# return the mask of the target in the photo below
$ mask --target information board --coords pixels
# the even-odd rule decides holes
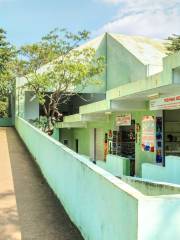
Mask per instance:
[[[155,99],[150,101],[150,110],[155,110],[176,109],[180,109],[180,95],[176,96],[174,96],[162,98]]]
[[[146,151],[153,152],[155,151],[155,120],[153,116],[144,116],[142,120],[142,142],[141,140],[142,146],[141,144],[142,148],[142,151]]]
[[[116,117],[116,126],[130,126],[131,124],[131,114],[123,114],[121,115],[120,115]]]

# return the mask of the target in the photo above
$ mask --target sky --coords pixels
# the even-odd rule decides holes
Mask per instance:
[[[39,41],[41,37],[56,27],[61,28],[66,28],[69,30],[74,32],[85,29],[91,32],[93,37],[94,37],[105,32],[109,32],[133,35],[142,35],[155,38],[166,38],[172,34],[180,34],[180,0],[0,0],[0,27],[4,28],[7,32],[8,40],[18,46]]]

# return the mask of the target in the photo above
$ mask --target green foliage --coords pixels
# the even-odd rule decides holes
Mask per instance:
[[[42,117],[42,115],[39,119],[31,120],[29,120],[30,123],[36,127],[42,130],[43,132],[46,127],[47,119],[46,117]]]
[[[15,85],[15,71],[16,61],[17,52],[14,46],[12,46],[7,40],[6,33],[1,27],[0,29],[0,117],[7,117],[8,115],[8,99],[7,97],[13,92]]]
[[[55,121],[61,117],[61,113],[59,111],[59,105],[68,101],[71,96],[81,92],[88,84],[98,84],[99,76],[104,70],[104,56],[97,57],[94,49],[89,47],[78,47],[81,43],[88,39],[90,33],[86,31],[79,32],[75,34],[68,32],[64,29],[61,30],[55,29],[42,38],[40,42],[29,45],[23,46],[20,51],[21,56],[21,60],[19,63],[19,67],[18,71],[20,76],[25,76],[27,83],[23,86],[34,92],[39,102],[43,107],[45,115],[47,118],[47,132],[51,128]],[[51,92],[51,95],[46,93]],[[48,105],[47,102],[47,97],[48,99]]]
[[[169,54],[170,54],[180,51],[180,35],[173,34],[172,36],[168,37],[167,41],[168,39],[167,49]]]
[[[16,52],[17,54],[15,47],[12,46],[7,40],[6,36],[6,32],[1,28],[0,29],[0,98],[4,97],[4,96],[8,95],[13,91],[15,82],[15,70]]]
[[[8,99],[6,98],[2,99],[0,101],[0,118],[8,117]]]

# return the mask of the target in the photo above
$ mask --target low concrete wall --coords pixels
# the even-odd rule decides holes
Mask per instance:
[[[147,179],[163,182],[167,182],[171,183],[180,184],[180,157],[174,156],[167,156],[165,162],[165,167],[160,166],[158,165],[150,164],[146,163],[142,164],[142,178]]]
[[[40,131],[21,118],[16,118],[16,128],[19,134],[38,164],[44,176],[55,193],[60,200],[72,220],[77,226],[86,240],[157,240],[167,240],[171,239],[176,240],[180,240],[180,230],[179,226],[180,218],[180,195],[156,196],[145,196],[139,191],[92,163],[86,158],[77,154],[60,143]]]
[[[13,125],[13,123],[12,118],[0,118],[0,127],[9,127]]]
[[[121,176],[125,175],[129,176],[130,174],[130,160],[127,158],[115,155],[108,154],[107,157],[106,161],[96,161],[96,164],[102,168],[113,174],[115,176],[121,177]]]
[[[86,158],[77,154],[62,144],[56,141],[31,125],[23,119],[16,118],[16,128],[19,134],[38,164],[45,178],[62,203],[72,220],[80,230],[85,239],[94,240],[107,240],[111,239],[116,240],[137,240],[138,218],[138,196],[142,195],[133,188],[92,163]],[[131,231],[128,230],[130,225]]]
[[[146,180],[139,178],[123,176],[121,179],[130,185],[137,189],[142,193],[145,195],[152,196],[166,195],[175,194],[180,194],[180,187],[179,185],[163,183],[159,183],[148,180]]]
[[[179,240],[180,238],[180,229],[179,225],[180,219],[180,195],[167,195],[169,196],[164,196],[148,197],[145,199],[139,201],[138,210],[138,240]]]

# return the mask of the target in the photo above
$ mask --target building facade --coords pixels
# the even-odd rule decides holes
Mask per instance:
[[[122,162],[126,169],[123,174],[139,177],[161,180],[165,179],[155,172],[162,168],[164,172],[167,166],[171,155],[171,168],[176,168],[177,164],[177,158],[180,154],[180,109],[179,99],[180,91],[180,57],[179,53],[170,56],[166,56],[166,49],[163,41],[151,39],[139,36],[127,36],[116,34],[110,34],[106,33],[82,46],[83,47],[89,46],[95,48],[97,55],[101,55],[105,56],[106,62],[105,71],[100,77],[100,83],[96,86],[89,86],[83,90],[82,95],[87,97],[87,103],[77,99],[73,99],[65,106],[61,106],[64,116],[63,121],[57,124],[53,136],[55,138],[78,153],[85,156],[107,170],[111,172],[116,168],[114,164]],[[28,120],[38,118],[41,112],[38,104],[32,93],[24,90],[23,94],[18,92],[16,101],[18,114]],[[178,177],[174,180],[168,180],[176,183],[180,182]],[[121,169],[119,173],[117,171],[116,175],[122,175]],[[20,78],[19,85],[24,84]]]
[[[148,172],[147,168],[159,167],[166,168],[166,161],[169,162],[169,156],[171,156],[171,167],[176,168],[176,156],[180,156],[179,132],[180,126],[180,112],[178,102],[180,91],[180,56],[178,53],[167,57],[163,42],[142,37],[131,37],[107,34],[106,37],[106,99],[79,107],[79,114],[72,115],[65,117],[62,123],[58,124],[59,129],[59,140],[75,151],[90,158],[106,168],[105,164],[99,161],[106,161],[106,154],[116,155],[118,162],[120,157],[129,159],[130,170],[127,174],[140,177],[148,178]],[[156,180],[157,175],[153,171],[151,178]],[[163,180],[160,176],[157,180]],[[178,178],[175,182],[179,182]]]

